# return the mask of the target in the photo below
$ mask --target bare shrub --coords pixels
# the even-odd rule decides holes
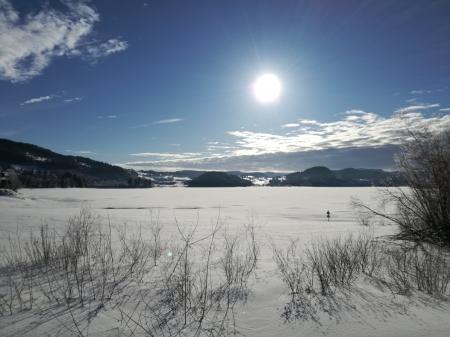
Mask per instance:
[[[31,309],[36,298],[43,296],[48,301],[63,304],[71,311],[74,303],[84,305],[86,301],[90,302],[95,301],[98,306],[102,306],[113,297],[118,286],[130,277],[141,279],[151,268],[150,263],[153,242],[145,239],[141,227],[134,231],[128,231],[126,226],[114,228],[111,223],[104,225],[101,218],[96,215],[89,206],[83,206],[79,213],[69,218],[67,228],[60,233],[42,224],[38,236],[31,232],[26,238],[18,228],[16,233],[8,236],[9,245],[1,249],[0,306],[2,313],[7,309],[12,315],[14,310]],[[112,241],[114,235],[120,239],[116,242]],[[73,322],[78,331],[78,322]]]
[[[161,258],[159,265],[159,277],[150,283],[155,292],[148,288],[142,289],[134,311],[126,311],[123,305],[120,309],[124,318],[124,324],[131,330],[136,327],[147,334],[155,336],[225,336],[236,332],[234,326],[234,309],[236,304],[241,301],[245,301],[249,292],[247,286],[249,278],[256,267],[259,254],[259,246],[256,240],[256,224],[250,219],[248,224],[233,232],[224,227],[224,222],[218,217],[216,221],[211,224],[211,233],[203,238],[196,238],[197,223],[188,227],[182,227],[177,223],[179,244],[172,243],[170,247],[170,254]],[[217,239],[222,239],[220,245]]]
[[[365,227],[369,227],[373,225],[374,221],[374,215],[370,212],[366,210],[361,209],[357,209],[356,212],[356,217],[358,224]]]
[[[408,255],[405,250],[398,249],[394,249],[389,252],[388,257],[386,261],[386,265],[387,275],[389,277],[389,281],[393,283],[396,288],[398,293],[405,295],[411,295],[413,286],[411,283],[410,266],[410,260]]]
[[[310,248],[306,249],[307,262],[314,274],[319,280],[321,289],[323,295],[331,291],[331,285],[347,287],[356,279],[360,270],[359,256],[355,255],[356,247],[352,234],[344,239],[340,237],[325,240],[321,239],[314,241]]]
[[[292,241],[286,250],[277,247],[272,240],[270,243],[272,247],[274,258],[276,262],[279,275],[288,287],[289,291],[288,295],[291,295],[293,299],[298,295],[302,295],[304,292],[308,293],[313,291],[314,284],[313,279],[309,274],[312,270],[305,264],[305,258],[300,249],[298,241]]]
[[[254,227],[250,225],[246,229],[244,233],[238,231],[233,234],[226,230],[224,230],[222,237],[224,242],[223,253],[219,260],[219,272],[225,276],[225,282],[224,286],[226,289],[227,302],[228,306],[233,302],[233,298],[242,298],[247,290],[247,283],[249,278],[257,264],[259,253],[259,248],[255,238]]]
[[[154,211],[150,211],[150,224],[149,224],[151,236],[150,255],[152,258],[154,266],[156,266],[158,260],[162,255],[164,251],[167,247],[168,242],[162,239],[162,232],[163,226],[160,220],[159,215],[159,211],[155,216],[153,212]]]
[[[393,283],[399,293],[410,295],[415,290],[431,294],[446,294],[450,280],[450,256],[448,250],[433,246],[427,246],[426,249],[422,249],[412,248],[413,249],[395,247],[389,250],[386,268],[389,281]]]
[[[415,273],[414,272],[415,283],[418,290],[431,294],[437,293],[444,294],[447,292],[447,288],[450,281],[450,257],[447,251],[434,247],[430,247],[426,250],[419,250],[415,251],[412,260]]]
[[[356,236],[350,235],[344,238],[340,236],[328,239],[313,239],[311,244],[302,249],[297,241],[292,241],[286,250],[280,249],[271,241],[272,248],[279,274],[288,287],[290,294],[294,296],[305,292],[309,293],[319,290],[322,295],[333,293],[333,287],[350,287],[360,274],[364,273],[370,277],[376,274],[381,275],[385,260],[382,247],[375,239],[372,231],[363,231]]]
[[[383,268],[385,264],[386,256],[384,252],[384,248],[383,244],[376,240],[374,236],[373,231],[363,231],[358,234],[355,240],[354,245],[354,251],[353,253],[358,261],[360,271],[367,275],[371,277],[375,275],[381,275]]]
[[[375,206],[368,206],[358,199],[353,199],[352,204],[355,209],[365,212],[369,212],[396,225],[398,229],[398,233],[390,237],[395,240],[406,240],[411,241],[418,245],[431,244],[450,247],[450,130],[441,128],[435,117],[427,123],[415,114],[399,113],[397,117],[400,126],[399,130],[401,142],[401,152],[395,158],[400,177],[409,188],[388,188],[379,190],[378,201]],[[385,208],[389,205],[396,205],[396,213],[391,213]],[[387,186],[393,185],[388,180]]]

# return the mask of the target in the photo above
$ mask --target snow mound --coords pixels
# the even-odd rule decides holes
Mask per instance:
[[[5,189],[0,189],[0,196],[10,197],[22,199],[26,199],[25,198],[22,194],[11,190]]]

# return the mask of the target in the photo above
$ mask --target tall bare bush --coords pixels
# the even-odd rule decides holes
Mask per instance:
[[[352,204],[355,208],[388,220],[397,225],[398,231],[392,238],[396,240],[409,240],[419,245],[426,243],[450,247],[450,130],[440,125],[437,119],[433,118],[426,122],[416,114],[401,113],[397,115],[401,144],[401,153],[395,156],[397,167],[402,179],[409,188],[389,188],[380,190],[377,207],[368,206],[358,199],[353,199]],[[391,212],[387,209],[392,205],[396,205],[396,212]]]

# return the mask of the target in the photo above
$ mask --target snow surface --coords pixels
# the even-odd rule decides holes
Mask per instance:
[[[317,310],[316,320],[301,318],[286,320],[286,305],[289,301],[286,287],[276,274],[276,266],[268,240],[269,236],[281,248],[295,238],[307,243],[314,237],[345,235],[358,232],[362,228],[357,224],[355,214],[349,207],[350,196],[356,196],[369,204],[376,188],[321,188],[299,187],[255,187],[250,188],[163,188],[141,189],[21,189],[16,196],[0,196],[0,244],[6,244],[5,235],[16,232],[18,228],[35,229],[44,222],[57,229],[64,228],[69,216],[77,213],[84,204],[88,204],[102,217],[114,222],[138,225],[150,221],[150,211],[159,216],[166,233],[176,232],[175,218],[181,226],[198,223],[198,236],[207,235],[218,216],[230,227],[238,227],[247,223],[250,215],[256,216],[259,229],[258,237],[261,247],[261,256],[256,273],[257,277],[251,281],[252,294],[246,303],[238,307],[236,318],[238,332],[248,337],[299,336],[450,336],[450,303],[448,297],[433,297],[418,292],[409,297],[393,293],[378,285],[367,282],[357,281],[352,292],[340,294],[330,306],[328,311]],[[56,310],[40,316],[36,309],[0,317],[0,336],[47,336],[70,335],[57,320],[60,311]],[[90,336],[118,336],[116,318],[100,311],[89,331]],[[393,226],[374,225],[375,236],[381,236],[393,233]],[[329,223],[325,217],[328,210],[332,215]]]

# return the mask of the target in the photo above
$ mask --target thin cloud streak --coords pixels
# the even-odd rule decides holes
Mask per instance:
[[[63,101],[65,102],[69,102],[78,101],[82,99],[83,98],[77,97],[76,97],[72,99],[67,99]]]
[[[178,118],[174,118],[172,119],[168,119],[156,121],[151,124],[157,124],[174,123],[179,122],[183,120],[183,119]]]
[[[156,124],[161,124],[174,123],[178,122],[183,121],[183,119],[177,118],[172,118],[174,119],[169,119],[161,120],[153,122],[150,124],[145,124],[134,126],[128,127],[129,129],[140,128],[149,127]]]
[[[415,91],[411,91],[411,94],[419,94],[419,95],[427,93],[431,93],[431,91],[423,90],[417,90]]]
[[[56,97],[52,95],[50,96],[45,96],[28,100],[22,103],[21,105],[30,104],[41,102],[43,101],[53,99],[51,98]]]
[[[422,105],[417,105],[413,106],[405,107],[397,110],[396,112],[408,112],[413,111],[426,109],[435,108],[440,106],[440,104],[420,104]]]
[[[66,150],[66,152],[78,154],[96,154],[95,152],[89,151],[80,151],[70,150]]]

